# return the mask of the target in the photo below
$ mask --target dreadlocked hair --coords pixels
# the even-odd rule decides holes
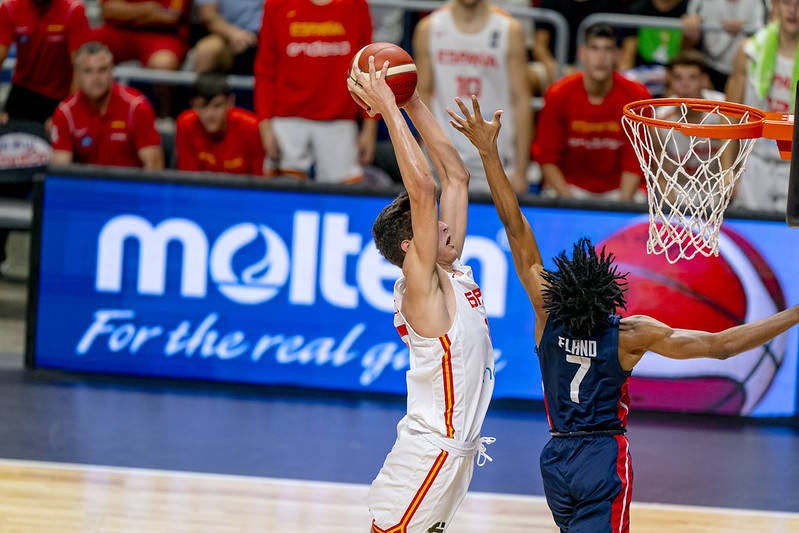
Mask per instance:
[[[628,273],[620,274],[614,262],[615,256],[603,247],[598,255],[589,238],[581,238],[574,244],[571,259],[567,258],[565,250],[554,258],[556,270],[544,270],[542,277],[546,284],[542,292],[545,303],[544,308],[549,312],[549,319],[561,324],[569,334],[577,338],[586,338],[591,336],[599,326],[606,324],[608,316],[615,313],[617,308],[626,308],[625,293],[627,289],[626,280]]]
[[[412,239],[413,233],[411,220],[410,201],[407,192],[403,191],[388,205],[382,210],[373,223],[372,233],[377,249],[389,262],[401,268],[406,254],[401,247],[403,241]]]

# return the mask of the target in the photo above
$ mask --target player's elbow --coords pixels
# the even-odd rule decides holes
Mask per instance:
[[[423,166],[419,166],[413,170],[413,178],[409,180],[405,180],[405,185],[409,195],[430,196],[435,196],[437,187],[434,177],[430,169]]]

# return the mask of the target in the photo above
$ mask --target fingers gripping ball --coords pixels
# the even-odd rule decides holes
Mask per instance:
[[[376,70],[380,70],[386,60],[390,63],[386,76],[386,82],[394,93],[397,105],[401,107],[409,101],[415,91],[417,83],[417,73],[416,66],[411,56],[401,47],[389,42],[376,42],[366,46],[357,52],[353,60],[353,67],[357,67],[363,72],[369,73],[369,57],[374,55],[374,62]],[[358,104],[363,106],[362,101]]]

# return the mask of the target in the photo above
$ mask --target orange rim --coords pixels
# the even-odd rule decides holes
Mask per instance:
[[[636,101],[626,104],[623,109],[624,115],[628,121],[654,127],[669,129],[675,128],[690,136],[723,139],[736,139],[755,138],[763,136],[764,120],[771,114],[750,106],[733,102],[699,99],[677,98],[658,98]],[[641,114],[644,109],[650,114],[653,108],[664,107],[673,107],[686,104],[690,109],[702,112],[719,114],[739,119],[747,118],[746,122],[731,124],[703,124],[683,123],[651,117]]]

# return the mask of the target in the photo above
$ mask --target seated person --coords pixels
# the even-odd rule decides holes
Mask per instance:
[[[202,171],[241,174],[264,175],[265,152],[262,144],[256,115],[246,110],[234,106],[234,97],[224,75],[219,73],[205,73],[199,75],[194,86],[191,102],[192,108],[182,113],[177,119],[176,134],[177,168],[186,171]]]
[[[544,96],[544,105],[540,111],[537,132],[532,148],[535,159],[541,166],[544,186],[542,194],[568,198],[597,198],[627,201],[643,201],[642,174],[635,152],[620,124],[623,106],[630,102],[651,98],[651,94],[642,84],[624,77],[614,70],[619,55],[615,28],[599,22],[586,28],[584,44],[577,50],[582,69],[563,77],[549,87]]]
[[[161,70],[176,70],[180,68],[188,52],[191,17],[191,0],[100,0],[103,23],[94,31],[94,39],[105,44],[110,50],[117,63],[133,60],[138,60],[144,67]],[[157,83],[153,87],[158,117],[173,125],[172,116],[173,86]],[[162,124],[162,128],[171,127]]]
[[[622,51],[618,68],[627,76],[645,84],[654,96],[663,96],[665,89],[665,70],[669,60],[682,48],[682,29],[666,28],[659,26],[651,26],[628,30],[622,42]],[[638,0],[630,4],[629,14],[648,17],[669,18],[681,21],[686,12],[688,0]]]
[[[144,67],[165,70],[175,70],[179,68],[188,50],[188,42],[190,26],[191,2],[184,0],[100,0],[103,24],[96,28],[94,38],[108,46],[116,62],[138,60]]]
[[[198,15],[209,34],[198,40],[193,52],[194,71],[199,72],[221,71],[242,75],[252,75],[262,16],[264,0],[196,0]]]
[[[51,129],[52,164],[62,164],[79,163],[143,168],[153,170],[164,169],[164,159],[160,136],[155,127],[155,119],[152,105],[141,92],[113,81],[113,58],[108,48],[99,42],[89,42],[80,47],[76,53],[74,75],[77,91],[58,106],[53,116]]]

